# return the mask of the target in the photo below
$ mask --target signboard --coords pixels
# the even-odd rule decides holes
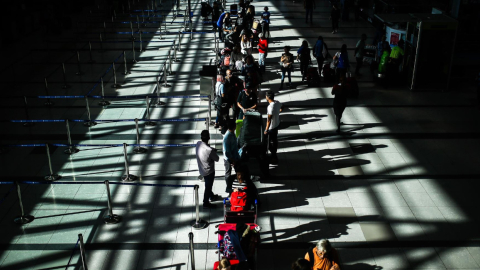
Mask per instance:
[[[400,38],[400,34],[395,32],[391,32],[390,39],[390,45],[398,45],[399,40]]]

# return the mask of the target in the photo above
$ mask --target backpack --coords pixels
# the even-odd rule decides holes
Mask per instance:
[[[247,193],[243,191],[237,191],[239,192],[234,192],[231,194],[231,198],[230,200],[231,206],[230,210],[236,212],[237,212],[245,210],[247,202]]]
[[[225,66],[230,66],[231,60],[230,62],[231,57],[230,55],[226,55],[224,59],[223,64]]]

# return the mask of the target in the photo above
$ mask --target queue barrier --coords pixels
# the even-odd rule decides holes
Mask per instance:
[[[74,254],[75,254],[75,252],[80,241],[80,237],[79,237],[73,249],[72,250],[71,255],[67,263],[65,270],[68,270],[69,267]],[[84,265],[84,269],[86,269],[85,267]],[[81,235],[80,233],[79,236]],[[83,240],[83,235],[82,238]]]
[[[195,206],[195,219],[192,223],[192,228],[197,229],[202,229],[208,227],[208,222],[200,218],[199,211],[199,185],[186,185],[158,184],[136,183],[112,182],[106,180],[103,182],[88,181],[56,182],[44,181],[40,182],[32,181],[12,181],[0,182],[0,185],[7,185],[14,184],[17,191],[17,196],[19,203],[20,211],[20,215],[14,218],[14,222],[21,225],[30,223],[35,220],[35,216],[25,214],[22,198],[20,184],[36,185],[39,184],[65,184],[69,185],[88,184],[104,184],[106,188],[108,213],[103,218],[105,224],[116,224],[122,221],[122,217],[113,213],[113,206],[111,198],[110,184],[119,185],[141,186],[164,187],[177,187],[194,188]],[[80,246],[83,245],[81,238],[80,240]]]

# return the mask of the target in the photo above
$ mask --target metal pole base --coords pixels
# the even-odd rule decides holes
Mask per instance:
[[[144,125],[149,126],[156,126],[156,122],[148,121],[144,123],[146,124]]]
[[[104,216],[104,220],[105,224],[116,224],[120,222],[121,222],[122,218],[121,216],[113,214],[114,215],[108,215]]]
[[[44,180],[49,181],[53,181],[61,179],[61,176],[57,174],[51,174],[46,176],[45,175]]]
[[[87,121],[89,122],[85,122],[82,124],[86,127],[91,127],[96,125],[97,123],[93,121]]]
[[[54,102],[48,101],[44,103],[45,106],[50,107],[54,105]]]
[[[30,215],[26,215],[22,216],[19,216],[14,219],[14,222],[17,224],[26,224],[32,222],[35,218],[34,216]]]
[[[122,176],[121,180],[127,182],[133,181],[137,180],[138,177],[134,175],[130,174],[128,175],[126,175]]]
[[[135,147],[133,150],[134,153],[146,153],[147,151],[147,149],[142,147]]]
[[[131,74],[131,72],[124,72],[121,74],[126,75]]]
[[[166,103],[162,101],[158,101],[156,104],[156,106],[162,106],[166,105]]]
[[[61,88],[64,89],[68,89],[72,86],[69,85],[65,85]]]
[[[30,122],[23,123],[23,126],[26,127],[30,127],[35,125],[35,123],[31,122]]]
[[[72,147],[73,148],[68,148],[64,150],[64,153],[67,154],[71,155],[72,154],[78,153],[80,150],[78,148]]]
[[[206,228],[209,224],[208,222],[202,219],[199,219],[198,222],[196,221],[193,222],[192,227],[194,229],[198,230]]]
[[[121,88],[121,85],[119,84],[114,84],[110,87],[115,88]]]
[[[111,104],[109,101],[103,100],[99,102],[99,105],[102,106],[107,106]]]
[[[138,60],[134,60],[136,59],[132,60],[132,63],[138,63]]]

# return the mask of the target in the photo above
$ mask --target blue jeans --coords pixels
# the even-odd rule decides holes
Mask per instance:
[[[205,176],[204,175],[205,184],[205,188],[204,195],[203,204],[207,204],[209,203],[209,199],[213,199],[213,194],[212,190],[215,176],[215,172],[214,172],[209,175]]]
[[[313,8],[307,8],[306,11],[306,15],[305,22],[308,22],[308,18],[310,14],[310,22],[312,22],[313,18]]]
[[[289,84],[291,83],[291,69],[287,69],[283,68],[280,70],[282,71],[281,84],[283,85],[284,80],[285,78],[285,74],[287,73]]]
[[[265,54],[263,53],[259,53],[259,57],[258,62],[259,66],[265,66]]]

